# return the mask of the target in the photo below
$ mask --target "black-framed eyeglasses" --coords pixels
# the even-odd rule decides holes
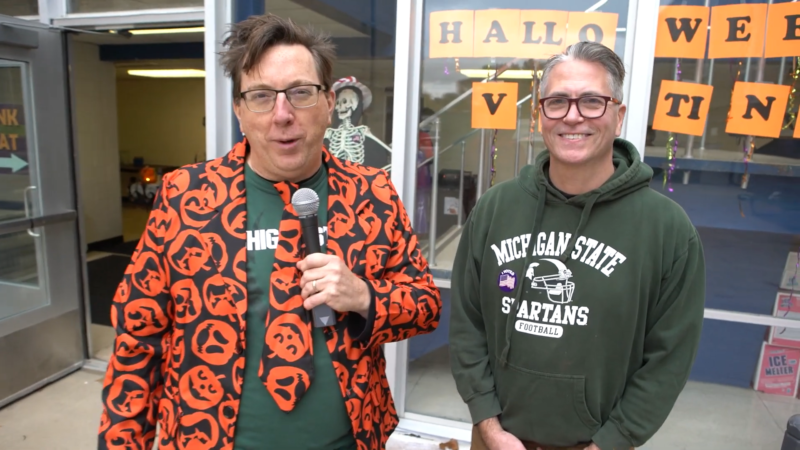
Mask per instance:
[[[318,103],[319,93],[325,90],[323,86],[315,84],[313,85],[300,85],[281,90],[270,89],[262,88],[241,92],[240,96],[245,102],[248,109],[253,112],[270,112],[274,107],[279,93],[284,93],[287,99],[292,106],[296,108],[307,108],[315,106]]]
[[[609,102],[616,104],[621,104],[621,101],[615,98],[607,96],[584,96],[579,98],[557,97],[547,97],[539,100],[542,112],[548,119],[554,120],[563,119],[568,113],[573,103],[575,103],[579,114],[584,118],[591,119],[602,117],[605,113]]]

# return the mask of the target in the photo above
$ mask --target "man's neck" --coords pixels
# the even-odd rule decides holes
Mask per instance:
[[[311,170],[311,167],[307,170],[293,174],[280,174],[273,170],[269,170],[266,166],[261,164],[261,160],[250,153],[246,158],[246,164],[248,164],[252,170],[262,178],[274,183],[285,181],[291,183],[301,183],[313,177],[318,172],[322,161]]]
[[[615,170],[612,159],[608,158],[593,164],[575,165],[567,165],[559,162],[551,158],[548,173],[550,181],[557,189],[566,194],[573,195],[580,195],[598,188],[611,178]]]

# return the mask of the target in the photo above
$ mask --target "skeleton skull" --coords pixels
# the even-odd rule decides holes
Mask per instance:
[[[343,121],[346,119],[352,120],[353,113],[358,108],[359,101],[357,94],[351,89],[343,89],[338,94],[336,104],[336,109],[339,119]]]

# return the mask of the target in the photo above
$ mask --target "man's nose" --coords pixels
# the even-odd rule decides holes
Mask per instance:
[[[279,93],[276,98],[273,110],[273,121],[284,124],[292,121],[294,117],[294,108],[288,100],[286,93]]]
[[[563,119],[564,122],[569,123],[578,123],[583,121],[585,119],[581,115],[579,111],[577,102],[573,102],[569,104],[567,114]]]

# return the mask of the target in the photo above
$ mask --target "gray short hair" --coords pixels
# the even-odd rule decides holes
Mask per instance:
[[[609,82],[609,86],[613,97],[621,101],[623,100],[623,87],[625,75],[625,70],[623,62],[614,51],[604,45],[597,43],[584,41],[571,45],[565,49],[563,53],[552,56],[546,63],[542,73],[540,85],[540,94],[543,96],[546,90],[547,79],[550,72],[556,65],[562,62],[573,60],[597,63],[603,66],[608,74]]]

